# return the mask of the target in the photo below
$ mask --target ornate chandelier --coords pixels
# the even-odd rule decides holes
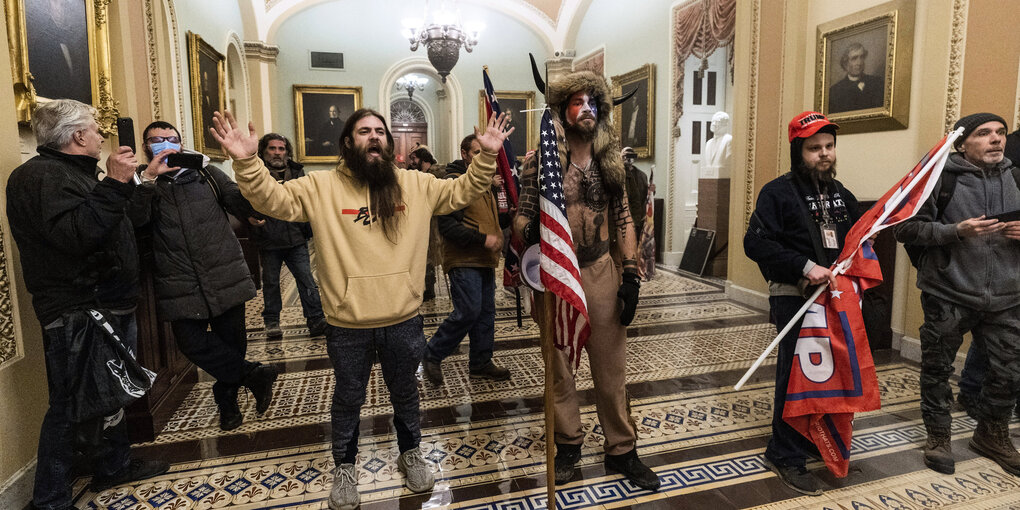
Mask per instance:
[[[427,48],[429,60],[445,84],[448,75],[459,59],[459,50],[462,45],[466,52],[470,52],[477,43],[481,26],[477,24],[464,28],[458,20],[459,15],[446,9],[442,3],[440,9],[433,14],[430,22],[414,19],[405,19],[402,23],[404,27],[403,35],[409,39],[411,51],[416,51],[421,44]],[[426,19],[428,19],[428,1],[426,0],[425,7]]]
[[[425,87],[428,82],[428,78],[424,76],[420,76],[415,74],[410,74],[400,77],[395,83],[395,90],[406,90],[408,95],[408,99],[412,99],[414,90],[424,91]]]

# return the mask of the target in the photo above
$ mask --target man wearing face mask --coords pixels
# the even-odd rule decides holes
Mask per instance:
[[[761,190],[743,242],[745,254],[758,265],[769,286],[770,312],[778,332],[784,328],[804,303],[808,285],[835,284],[835,277],[828,269],[842,250],[845,236],[859,217],[857,198],[836,179],[836,125],[820,113],[807,111],[797,116],[788,124],[790,145],[791,171],[767,183]],[[782,419],[800,327],[799,323],[778,343],[772,433],[764,457],[770,467],[788,487],[803,494],[822,495],[821,483],[805,468],[807,456],[819,456],[815,445]]]
[[[626,385],[626,326],[632,322],[637,307],[640,284],[637,262],[637,237],[630,212],[620,145],[610,115],[612,108],[609,86],[604,78],[588,70],[567,75],[546,87],[546,98],[554,115],[563,174],[563,193],[590,321],[591,334],[584,348],[588,355],[596,394],[596,411],[605,436],[605,465],[608,470],[619,472],[642,489],[657,490],[661,484],[657,475],[640,461],[636,450],[637,430],[631,417]],[[574,477],[585,435],[580,418],[580,403],[572,367],[566,354],[557,350],[554,361],[555,425],[555,483],[566,483]],[[524,162],[521,174],[522,193],[514,228],[530,244],[538,243],[539,231],[538,157],[532,156]],[[614,262],[614,255],[622,260],[622,275]]]
[[[140,173],[142,184],[137,191],[151,202],[144,219],[151,234],[155,258],[154,281],[160,320],[170,321],[178,347],[185,356],[216,379],[213,389],[214,399],[220,412],[220,429],[227,431],[241,426],[242,416],[237,402],[239,388],[247,387],[256,399],[256,412],[261,415],[268,409],[272,398],[272,387],[278,372],[274,367],[246,361],[245,302],[257,294],[239,243],[232,230],[226,213],[253,221],[256,214],[230,178],[200,154],[182,150],[179,131],[167,122],[155,121],[143,131],[144,151],[150,162]],[[167,173],[158,176],[154,170],[165,164],[170,154],[192,154],[202,161],[193,168],[174,167]]]
[[[253,234],[259,246],[262,273],[264,308],[262,315],[268,338],[279,338],[284,335],[280,327],[280,313],[283,305],[280,291],[280,273],[282,264],[286,264],[294,278],[310,336],[322,336],[326,328],[318,289],[312,274],[309,257],[308,240],[312,235],[311,226],[306,222],[288,222],[258,215],[258,219],[250,222],[253,226]],[[259,155],[277,182],[284,182],[305,176],[303,165],[291,160],[292,150],[290,141],[282,135],[275,133],[268,133],[259,140]]]

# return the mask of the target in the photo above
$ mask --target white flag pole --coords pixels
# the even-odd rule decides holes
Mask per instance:
[[[760,366],[772,351],[776,348],[783,337],[788,333],[827,286],[828,281],[824,285],[820,285],[783,329],[756,360],[734,387],[734,390],[740,390],[751,376]],[[898,203],[905,194],[911,191],[921,176],[925,175],[937,164],[943,164],[947,153],[953,142],[962,132],[964,128],[959,128],[947,136],[946,142],[926,164],[913,180],[900,192],[890,197],[889,203]],[[892,211],[892,208],[885,210],[875,224],[882,224]],[[840,274],[845,270],[844,263],[839,263],[832,271],[834,275]]]

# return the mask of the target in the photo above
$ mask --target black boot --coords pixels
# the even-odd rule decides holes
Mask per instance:
[[[242,382],[242,385],[248,388],[252,393],[256,400],[256,410],[257,414],[261,415],[268,409],[272,401],[273,393],[272,387],[278,376],[278,370],[272,366],[260,364],[247,375]]]
[[[160,460],[153,460],[131,459],[129,465],[115,475],[108,477],[94,477],[90,485],[91,491],[100,492],[127,483],[147,479],[164,474],[169,471],[170,466],[167,462]]]
[[[618,455],[605,455],[605,465],[607,469],[621,473],[629,480],[640,488],[653,491],[657,491],[660,487],[661,483],[657,475],[650,469],[641,462],[637,455],[636,448],[629,452]]]
[[[554,461],[555,484],[561,484],[569,482],[573,478],[575,471],[575,466],[581,456],[581,445],[562,444],[556,443],[557,452]]]
[[[224,431],[228,431],[238,428],[242,423],[242,415],[237,403],[238,387],[216,382],[213,386],[214,399],[220,412],[220,428]]]

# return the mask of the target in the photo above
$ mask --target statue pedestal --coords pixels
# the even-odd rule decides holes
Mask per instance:
[[[698,212],[697,227],[716,231],[713,253],[720,250],[728,241],[729,220],[730,178],[699,178],[698,185]],[[704,274],[723,278],[727,277],[728,247],[709,260]]]

